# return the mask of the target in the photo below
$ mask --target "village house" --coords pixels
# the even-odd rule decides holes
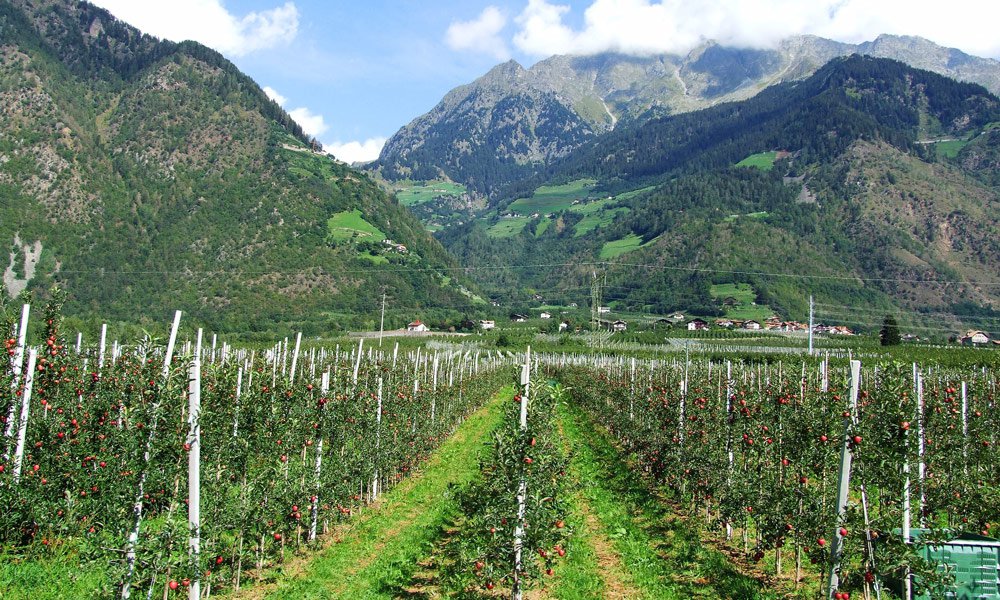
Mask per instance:
[[[387,246],[391,249],[401,254],[404,254],[408,252],[407,247],[403,244],[397,243],[392,240],[387,238],[388,239],[384,239],[382,243]]]
[[[621,320],[616,320],[612,325],[612,332],[619,332],[626,331],[627,325],[625,321]]]
[[[407,331],[412,332],[424,332],[429,331],[429,327],[418,319],[413,322],[409,323],[407,327]]]
[[[510,318],[512,322],[522,323],[527,321],[528,319],[529,318],[525,315],[521,314],[512,314]]]
[[[706,321],[696,318],[687,322],[687,330],[691,331],[706,330],[708,329],[709,325]]]
[[[558,327],[558,331],[561,332],[566,331],[569,327],[569,323],[566,321],[564,321],[560,323]]]
[[[552,315],[548,312],[543,312],[540,314],[540,318],[543,319],[551,319]]]
[[[964,345],[984,345],[990,342],[990,338],[986,332],[974,330],[969,330],[965,335],[959,338],[959,342]]]
[[[761,325],[758,321],[752,320],[748,320],[743,323],[742,329],[747,330],[761,330]]]
[[[480,320],[479,325],[482,330],[491,330],[495,328],[495,322],[492,320]]]
[[[597,310],[598,314],[605,314],[610,313],[611,310],[610,307],[603,306],[599,306]]]
[[[734,327],[735,323],[732,319],[718,319],[714,321],[715,325],[722,328],[729,329]]]

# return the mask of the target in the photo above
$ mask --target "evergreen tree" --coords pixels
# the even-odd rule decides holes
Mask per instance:
[[[890,346],[899,345],[901,342],[900,334],[897,322],[894,317],[887,314],[883,321],[883,324],[879,334],[880,342],[882,346]]]

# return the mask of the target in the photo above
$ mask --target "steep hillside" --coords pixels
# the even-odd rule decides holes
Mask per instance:
[[[250,80],[219,54],[195,43],[172,44],[145,36],[100,9],[70,0],[38,2],[0,0],[0,237],[11,249],[4,279],[8,294],[26,289],[42,291],[59,281],[69,293],[68,312],[83,317],[161,322],[176,307],[215,330],[277,330],[294,328],[316,333],[364,324],[362,313],[372,322],[383,290],[393,296],[401,310],[388,316],[391,324],[426,314],[421,306],[469,306],[469,295],[441,271],[455,265],[412,215],[385,195],[368,177],[315,152],[299,127]],[[385,237],[407,248],[382,244]]]
[[[833,58],[855,53],[896,60],[960,80],[978,83],[996,93],[1000,92],[1000,63],[939,46],[920,38],[883,35],[871,42],[851,45],[807,35],[789,38],[771,50],[730,48],[709,41],[685,55],[638,57],[610,53],[591,56],[554,56],[526,69],[513,62],[498,66],[480,79],[450,92],[436,107],[393,135],[373,167],[388,179],[449,179],[466,185],[475,193],[494,196],[503,185],[516,181],[617,127],[632,125],[655,117],[699,110],[722,103],[747,99],[773,84],[804,79]]]
[[[607,275],[604,299],[619,309],[660,313],[683,309],[718,315],[722,308],[709,292],[712,284],[751,283],[760,299],[789,317],[804,318],[809,294],[828,307],[855,306],[857,313],[829,315],[841,322],[872,326],[873,316],[895,307],[926,312],[996,311],[1000,306],[1000,195],[994,183],[1000,100],[978,85],[964,84],[890,60],[854,56],[833,61],[806,80],[773,87],[749,100],[619,128],[549,167],[550,179],[527,181],[518,194],[498,199],[480,221],[444,230],[437,235],[466,265],[496,260],[516,264],[550,263],[548,267],[476,274],[489,291],[522,303],[541,291],[547,302],[587,304],[594,272]],[[553,190],[565,190],[564,196],[553,201]]]

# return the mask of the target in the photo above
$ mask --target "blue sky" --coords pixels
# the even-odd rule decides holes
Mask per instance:
[[[847,42],[870,40],[880,33],[919,35],[982,57],[1000,58],[1000,38],[994,29],[1000,20],[1000,3],[993,0],[951,0],[945,12],[940,2],[914,0],[394,0],[90,0],[146,32],[171,40],[195,39],[222,52],[277,99],[305,129],[322,142],[328,151],[348,162],[374,159],[386,138],[414,118],[428,111],[452,88],[469,82],[510,57],[527,66],[557,52],[583,54],[609,50],[638,54],[687,51],[705,38],[742,46],[765,47],[788,35],[810,33]]]

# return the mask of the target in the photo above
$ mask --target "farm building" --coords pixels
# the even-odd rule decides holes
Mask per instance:
[[[687,330],[691,331],[706,330],[709,328],[709,324],[705,321],[701,319],[697,318],[687,321]]]
[[[959,342],[964,345],[984,345],[990,342],[990,338],[986,332],[973,330],[969,330],[965,335],[959,338]]]
[[[413,322],[409,323],[407,327],[407,331],[414,332],[424,332],[429,331],[429,327],[418,319]]]

